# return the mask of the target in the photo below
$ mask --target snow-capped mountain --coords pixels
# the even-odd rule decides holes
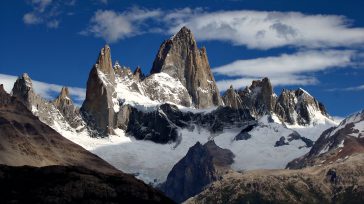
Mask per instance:
[[[311,147],[323,130],[336,125],[330,118],[322,104],[304,90],[289,91],[284,90],[278,98],[268,78],[253,81],[252,85],[243,90],[235,91],[232,87],[221,97],[210,69],[205,48],[199,49],[190,30],[184,27],[173,37],[162,44],[149,75],[145,76],[138,67],[134,72],[118,63],[112,64],[111,51],[109,45],[102,48],[96,61],[90,72],[87,84],[86,98],[81,108],[75,108],[66,89],[62,90],[59,97],[53,103],[43,99],[34,93],[29,75],[20,76],[14,86],[13,95],[19,98],[42,121],[65,137],[91,151],[125,172],[133,173],[144,181],[159,184],[165,181],[169,172],[178,161],[185,156],[189,149],[198,142],[202,144],[214,139],[216,146],[230,150],[235,156],[231,169],[236,170],[267,168],[284,168],[288,162],[309,152]]]
[[[310,152],[299,158],[289,163],[287,167],[292,168],[301,168],[307,166],[320,165],[346,159],[351,156],[358,153],[364,152],[364,142],[363,138],[364,134],[364,110],[363,110],[344,119],[337,127],[333,127],[328,129],[324,131],[318,139],[315,144],[310,151]]]

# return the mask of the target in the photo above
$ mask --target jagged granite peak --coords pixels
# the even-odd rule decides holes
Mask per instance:
[[[27,108],[29,110],[43,122],[50,126],[54,125],[54,118],[62,117],[59,112],[51,103],[35,93],[33,88],[32,81],[28,74],[25,73],[18,77],[18,78],[14,84],[12,91],[12,95],[24,104]]]
[[[197,108],[204,108],[221,105],[222,101],[214,78],[211,71],[207,56],[206,50],[205,48],[199,49],[192,33],[187,27],[183,27],[176,35],[162,43],[155,59],[151,70],[151,74],[163,72],[168,74],[173,77],[180,80],[181,82],[186,88],[192,99],[192,101]]]
[[[145,77],[145,76],[142,71],[140,67],[141,66],[137,66],[137,68],[135,70],[133,74],[135,78],[135,79],[139,80],[139,81],[144,79]]]
[[[79,127],[84,127],[84,123],[78,109],[74,104],[69,94],[69,91],[67,87],[62,87],[62,88],[59,95],[53,102],[54,105],[60,112],[71,127],[74,128],[79,131],[83,128],[79,129]]]
[[[114,72],[112,67],[111,52],[110,47],[107,45],[105,45],[101,50],[97,60],[95,66],[109,78],[110,82],[111,82],[115,81],[115,77]]]
[[[96,63],[91,70],[89,76],[87,83],[86,98],[83,104],[81,109],[84,117],[91,127],[92,125],[94,129],[96,129],[98,133],[104,136],[110,134],[114,134],[115,113],[113,108],[114,104],[113,98],[116,98],[115,85],[116,87],[115,77],[115,73],[112,64],[111,53],[109,45],[105,45],[101,50]]]
[[[22,102],[26,105],[26,106],[30,111],[32,108],[32,99],[34,98],[35,94],[33,90],[32,81],[28,74],[27,73],[23,73],[22,75],[18,77],[18,78],[14,84],[11,94],[16,97]]]
[[[168,175],[166,182],[162,186],[161,188],[164,193],[175,201],[180,203],[192,196],[193,196],[201,192],[207,185],[220,178],[223,174],[228,172],[232,163],[233,163],[234,154],[229,150],[218,147],[212,139],[203,145],[199,142],[198,142],[188,150],[187,155],[177,162]]]
[[[254,80],[251,85],[252,86],[247,87],[244,89],[239,91],[238,93],[240,96],[243,103],[243,107],[249,109],[251,112],[251,114],[257,117],[267,114],[271,113],[273,110],[275,106],[276,102],[276,96],[274,93],[272,85],[270,81],[267,77],[266,77],[261,80]]]
[[[329,117],[329,116],[323,104],[318,101],[306,91],[301,88],[295,90],[291,90],[283,89],[282,92],[278,98],[274,111],[281,120],[286,122],[290,124],[294,124],[305,125],[313,123],[313,119],[319,114],[325,117]]]
[[[243,103],[241,98],[238,94],[234,89],[232,85],[231,85],[229,89],[225,92],[224,96],[222,97],[225,105],[226,106],[230,107],[234,109],[239,109],[243,108],[242,102]]]

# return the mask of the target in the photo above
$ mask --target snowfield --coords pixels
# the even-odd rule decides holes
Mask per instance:
[[[79,133],[72,131],[65,131],[59,128],[56,128],[63,136],[99,156],[124,172],[133,174],[138,178],[153,185],[159,184],[165,181],[169,172],[178,161],[185,156],[190,147],[197,142],[204,144],[210,139],[214,139],[216,144],[223,148],[230,149],[235,155],[234,161],[232,168],[236,170],[271,169],[285,168],[286,164],[290,161],[307,153],[311,149],[306,147],[302,140],[294,140],[283,146],[274,147],[275,144],[283,135],[288,143],[287,136],[294,131],[276,122],[270,123],[267,121],[267,117],[263,117],[258,122],[260,124],[248,133],[253,137],[247,140],[234,140],[235,136],[242,130],[239,128],[226,129],[222,134],[212,134],[206,129],[195,127],[193,131],[185,129],[180,129],[179,133],[182,137],[181,143],[158,144],[151,141],[143,140],[137,140],[133,137],[127,136],[124,131],[119,129],[115,130],[117,135],[111,135],[107,138],[93,138],[89,137],[86,131]],[[318,137],[318,130],[328,126],[323,126],[306,127],[296,128],[301,133],[305,133],[307,138],[314,139]],[[311,132],[316,134],[308,137]]]

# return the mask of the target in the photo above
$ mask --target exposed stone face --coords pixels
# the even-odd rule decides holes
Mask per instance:
[[[113,98],[115,98],[115,84],[115,75],[114,71],[112,67],[112,63],[110,51],[110,47],[106,45],[104,48],[102,48],[97,61],[90,72],[87,84],[86,98],[83,104],[81,109],[86,120],[95,127],[101,135],[114,134],[114,128],[116,116],[113,107]]]
[[[12,95],[18,98],[18,100],[19,100],[24,103],[29,110],[33,109],[32,108],[32,104],[35,99],[35,94],[32,87],[32,81],[30,77],[29,77],[27,73],[23,73],[22,76],[17,79],[13,87],[12,91]]]
[[[243,103],[243,107],[249,109],[251,112],[251,114],[257,117],[261,116],[265,114],[268,114],[272,112],[275,106],[276,102],[276,97],[273,91],[273,88],[269,79],[268,78],[264,78],[261,80],[255,80],[253,81],[251,86],[247,87],[243,90],[239,91],[239,94]]]
[[[138,66],[135,70],[133,74],[135,79],[139,81],[143,80],[145,77],[145,76],[142,72],[141,68]]]
[[[182,202],[190,197],[195,195],[202,191],[204,187],[216,180],[224,173],[228,170],[233,161],[234,155],[230,150],[219,148],[214,141],[210,141],[203,145],[198,142],[190,148],[185,157],[180,160],[172,169],[167,178],[166,182],[162,186],[162,191],[168,196],[177,202]]]
[[[234,109],[239,109],[243,108],[242,101],[242,100],[235,90],[234,91],[232,84],[230,87],[225,93],[223,97],[224,105],[230,107]]]
[[[72,128],[77,128],[84,125],[83,121],[78,109],[73,103],[72,99],[70,98],[69,91],[67,87],[63,87],[59,95],[53,102],[55,106],[61,113],[68,123]]]
[[[301,89],[293,90],[288,90],[284,89],[278,99],[274,111],[282,120],[291,124],[298,123],[296,124],[302,125],[311,124],[313,115],[312,111],[317,112],[315,113],[320,113],[324,116],[328,116],[325,107],[313,97],[305,91]]]
[[[34,115],[38,116],[40,120],[50,126],[54,125],[54,117],[58,116],[59,112],[57,111],[53,105],[34,92],[31,78],[28,76],[29,75],[25,73],[17,79],[12,90],[12,95],[14,96],[26,106],[28,110],[30,110]]]
[[[179,79],[186,88],[191,97],[193,102],[197,108],[205,108],[222,104],[218,89],[211,71],[205,48],[199,49],[192,33],[187,27],[183,27],[176,35],[162,44],[154,61],[151,74],[162,72],[166,73],[175,78]]]
[[[248,110],[241,109],[235,110],[229,107],[220,107],[210,113],[201,113],[183,112],[179,110],[177,106],[169,104],[162,104],[154,111],[146,112],[140,111],[137,109],[128,105],[123,105],[117,115],[118,119],[117,127],[126,131],[137,139],[144,140],[150,140],[159,143],[177,142],[177,146],[180,138],[178,133],[178,129],[185,128],[192,130],[196,127],[203,127],[207,129],[212,133],[221,132],[226,128],[235,127],[240,127],[244,122],[253,120],[254,118],[250,115]]]

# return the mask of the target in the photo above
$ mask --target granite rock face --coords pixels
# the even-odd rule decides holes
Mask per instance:
[[[287,122],[291,124],[295,124],[296,123],[300,125],[305,125],[310,124],[313,122],[312,120],[318,113],[324,116],[329,117],[324,106],[308,93],[302,89],[292,90],[288,90],[284,89],[281,94],[278,98],[274,111],[282,120]]]
[[[113,108],[114,104],[113,98],[116,98],[115,87],[116,86],[115,79],[115,73],[113,69],[112,64],[110,48],[107,44],[101,50],[96,63],[90,72],[87,84],[86,98],[82,106],[81,110],[86,121],[96,129],[99,134],[105,136],[108,134],[114,134],[114,127],[116,116]]]
[[[183,27],[177,34],[170,39],[164,42],[161,46],[154,61],[153,66],[151,70],[151,74],[163,72],[168,74],[174,78],[179,79],[186,88],[192,99],[192,101],[196,108],[208,108],[208,107],[221,105],[222,101],[214,78],[211,71],[207,56],[206,50],[205,48],[199,49],[192,33],[187,27]]]
[[[54,124],[56,119],[63,120],[63,117],[57,109],[53,105],[53,104],[43,98],[34,92],[32,80],[25,72],[23,75],[18,78],[14,84],[12,91],[12,95],[24,104],[27,108],[29,110],[43,122],[50,126]]]
[[[273,91],[273,88],[269,79],[268,78],[264,78],[261,80],[254,80],[251,85],[252,86],[247,87],[244,89],[239,91],[239,94],[243,103],[243,107],[248,109],[250,110],[252,115],[256,117],[259,117],[263,115],[271,113],[274,109],[276,102],[276,97]]]
[[[249,109],[251,113],[254,117],[259,118],[264,115],[276,114],[281,121],[288,124],[309,125],[314,125],[318,122],[323,122],[323,120],[330,118],[323,104],[316,99],[303,89],[291,90],[284,89],[278,98],[273,90],[272,84],[268,78],[264,78],[261,80],[254,80],[250,86],[238,91],[241,100],[235,99],[232,87],[227,90],[223,98],[226,104],[232,107],[237,106],[241,103],[242,108]]]
[[[163,104],[158,106],[156,110],[148,112],[141,111],[129,105],[123,105],[118,113],[118,128],[125,130],[129,134],[140,140],[150,140],[155,142],[164,144],[170,142],[178,142],[179,138],[178,129],[185,128],[192,130],[197,127],[202,127],[207,129],[213,134],[218,132],[222,132],[224,129],[232,127],[239,127],[245,122],[255,120],[250,114],[248,110],[243,109],[235,110],[229,107],[220,107],[209,113],[202,113],[182,112],[177,106],[169,104]]]
[[[59,95],[53,102],[54,105],[61,113],[71,127],[76,129],[80,127],[85,125],[79,112],[79,110],[73,103],[72,99],[70,98],[69,91],[67,87],[63,87]]]
[[[241,98],[238,94],[234,89],[233,86],[230,86],[230,87],[225,93],[223,97],[224,105],[230,107],[234,109],[239,109],[243,108],[243,102]]]

